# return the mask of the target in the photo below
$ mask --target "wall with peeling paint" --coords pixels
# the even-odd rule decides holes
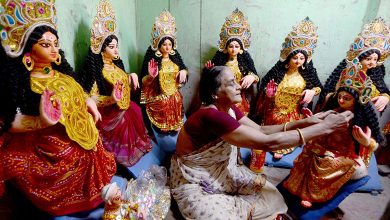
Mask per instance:
[[[185,63],[189,69],[190,80],[182,90],[186,109],[191,109],[191,105],[194,101],[200,76],[200,70],[204,62],[212,58],[215,52],[221,26],[228,15],[237,7],[245,13],[251,26],[252,34],[252,44],[249,50],[255,62],[259,75],[263,76],[278,60],[281,44],[286,36],[296,24],[307,16],[318,26],[318,44],[313,56],[313,62],[323,83],[331,72],[345,56],[347,50],[354,39],[361,30],[364,24],[381,15],[390,24],[390,0],[384,0],[277,0],[136,0],[111,0],[117,17],[120,42],[120,53],[127,71],[139,73],[145,52],[150,43],[150,34],[155,17],[164,9],[168,9],[176,19],[178,35],[178,49],[182,56]],[[68,58],[78,69],[84,60],[89,44],[89,30],[99,0],[57,0],[59,35],[60,33],[62,47],[66,52]],[[386,81],[390,87],[390,60],[384,64],[387,68]]]

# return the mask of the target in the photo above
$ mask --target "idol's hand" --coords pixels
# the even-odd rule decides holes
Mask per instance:
[[[266,93],[267,97],[271,98],[275,96],[276,95],[277,85],[274,81],[273,79],[269,82],[268,83],[266,87]]]
[[[139,76],[135,73],[130,73],[129,77],[129,81],[130,85],[133,85],[133,89],[136,90],[136,89],[140,88],[138,77]]]
[[[380,112],[382,112],[388,103],[389,102],[389,98],[386,96],[377,96],[372,99],[372,101],[374,104],[376,109]]]
[[[113,99],[117,102],[121,100],[123,96],[123,83],[121,81],[117,81],[114,86],[112,93],[112,95]]]
[[[148,64],[148,72],[151,77],[154,78],[158,75],[158,63],[153,60],[155,59],[151,59]]]
[[[92,98],[88,98],[86,99],[86,103],[88,110],[88,111],[92,116],[94,119],[95,123],[100,120],[102,119],[102,117],[99,111],[98,110],[96,103]]]
[[[315,91],[313,90],[307,89],[303,91],[301,95],[302,97],[303,95],[303,98],[301,102],[301,104],[306,103],[310,103],[312,100],[315,94]]]
[[[205,68],[210,69],[214,67],[214,62],[213,64],[211,60],[208,60],[204,65]]]
[[[354,125],[352,129],[352,134],[355,140],[361,144],[361,145],[365,146],[369,146],[371,138],[371,130],[367,125],[364,130],[363,132],[362,128],[356,125]]]
[[[41,119],[43,123],[50,126],[58,123],[62,114],[61,105],[60,101],[56,98],[54,98],[55,92],[56,91],[50,92],[48,88],[46,88],[41,96],[40,107],[40,111]]]
[[[176,75],[176,80],[181,84],[182,84],[186,83],[187,75],[187,71],[183,69],[184,70],[180,70]]]
[[[248,88],[252,85],[255,80],[255,76],[253,75],[249,75],[245,76],[244,78],[242,78],[241,82],[241,86],[243,89],[247,89]]]

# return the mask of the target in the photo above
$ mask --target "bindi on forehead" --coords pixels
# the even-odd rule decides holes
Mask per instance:
[[[57,40],[56,36],[52,34],[44,34],[43,36],[42,34],[42,38],[38,41],[48,41],[53,42]]]

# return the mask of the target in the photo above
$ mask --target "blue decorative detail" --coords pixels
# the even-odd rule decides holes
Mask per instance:
[[[353,49],[356,50],[358,49],[358,47],[356,43],[353,43]]]
[[[9,25],[11,26],[15,25],[15,21],[12,16],[8,15],[5,15],[6,18]]]
[[[7,38],[7,34],[5,30],[2,30],[1,33],[1,38],[2,40],[6,40]]]
[[[364,43],[362,39],[361,39],[359,43],[359,48],[362,48],[363,47],[363,43]]]
[[[357,64],[359,62],[358,58],[354,58],[352,62],[355,64]]]
[[[345,79],[345,84],[348,86],[352,85],[352,80],[351,79],[347,79],[346,81]]]
[[[354,74],[354,70],[352,69],[347,73],[351,76],[355,75]]]
[[[15,10],[15,15],[16,17],[21,23],[26,24],[26,22],[21,15],[18,6]]]

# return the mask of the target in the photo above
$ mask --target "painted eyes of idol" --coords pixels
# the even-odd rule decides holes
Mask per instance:
[[[57,40],[54,41],[54,45],[52,42],[53,41],[48,41],[47,40],[39,42],[39,46],[40,45],[45,48],[48,48],[53,45],[54,47],[58,48],[59,46],[59,44]]]

